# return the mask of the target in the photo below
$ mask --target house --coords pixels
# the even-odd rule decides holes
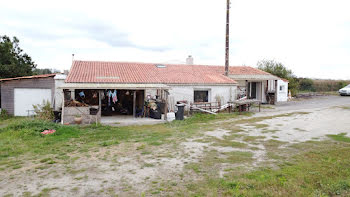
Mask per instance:
[[[41,104],[45,99],[50,102],[55,111],[63,110],[64,122],[71,123],[76,115],[86,114],[85,122],[100,121],[102,117],[118,115],[136,115],[145,112],[143,106],[150,101],[157,105],[160,112],[166,116],[165,111],[175,111],[177,102],[187,102],[186,110],[192,103],[215,103],[219,105],[224,105],[228,102],[245,97],[259,100],[263,103],[273,103],[287,101],[288,97],[288,81],[277,77],[255,68],[244,66],[229,66],[229,76],[224,76],[224,66],[193,65],[193,59],[185,64],[165,64],[122,62],[84,61],[74,61],[68,76],[64,74],[52,74],[0,79],[1,89],[1,108],[7,110],[9,114],[17,116],[26,116],[34,114],[32,105]]]
[[[125,62],[81,61],[74,61],[64,84],[60,87],[63,91],[65,103],[63,107],[63,123],[72,123],[75,117],[81,115],[85,116],[85,121],[89,123],[96,121],[100,121],[104,116],[125,115],[132,115],[136,116],[139,113],[145,113],[144,104],[150,101],[156,102],[160,111],[165,115],[167,111],[175,111],[175,105],[179,102],[196,103],[200,102],[209,103],[217,102],[223,105],[230,101],[235,100],[248,92],[248,98],[253,98],[265,102],[275,99],[266,95],[268,90],[273,91],[277,90],[277,82],[279,78],[270,74],[255,68],[244,66],[233,66],[229,68],[229,76],[224,76],[224,66],[219,66],[184,64],[168,64]]]
[[[43,75],[28,76],[22,77],[12,78],[0,79],[1,89],[1,109],[6,110],[10,115],[21,116],[28,116],[34,113],[33,109],[33,105],[41,104],[45,101],[49,101],[54,107],[55,103],[55,98],[54,100],[55,92],[55,82],[54,78],[57,74],[45,74]]]
[[[71,69],[65,83],[61,88],[66,96],[63,114],[64,115],[63,122],[71,123],[78,112],[82,112],[86,116],[85,120],[90,122],[96,119],[98,121],[105,116],[122,115],[135,115],[138,110],[142,110],[144,103],[150,100],[157,101],[160,106],[160,110],[164,113],[164,109],[173,111],[178,101],[187,101],[188,103],[199,102],[213,102],[219,100],[224,103],[230,100],[233,100],[236,94],[237,82],[231,78],[227,77],[207,66],[182,65],[142,63],[120,62],[84,61],[74,61]],[[93,107],[98,110],[96,117],[92,117],[89,112],[89,107]],[[78,106],[77,102],[85,103],[87,106]]]

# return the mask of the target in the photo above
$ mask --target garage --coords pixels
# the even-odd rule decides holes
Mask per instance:
[[[56,74],[46,74],[44,75],[38,75],[21,77],[13,78],[0,79],[1,91],[1,110],[5,110],[9,115],[20,116],[24,116],[33,115],[33,105],[41,104],[45,101],[49,101],[53,108],[55,104],[54,102],[55,82],[54,78]]]
[[[14,91],[14,115],[17,116],[26,116],[33,115],[33,105],[41,104],[45,101],[49,101],[51,103],[52,98],[51,95],[51,89],[41,89],[21,88],[15,88]]]

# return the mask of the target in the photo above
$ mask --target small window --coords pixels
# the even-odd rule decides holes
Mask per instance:
[[[208,94],[209,95],[208,91],[194,91],[194,102],[208,102],[209,100]]]
[[[280,86],[280,91],[284,91],[284,86]]]

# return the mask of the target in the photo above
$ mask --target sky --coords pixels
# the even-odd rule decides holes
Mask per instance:
[[[185,63],[186,57],[192,54],[195,64],[224,65],[225,61],[225,46],[226,0],[132,0],[128,1],[118,0],[81,1],[55,0],[12,1],[0,0],[0,35],[16,36],[20,41],[20,47],[31,56],[40,68],[55,68],[60,70],[69,69],[72,62],[72,54],[75,54],[74,60],[91,60],[114,61],[168,63]],[[332,79],[350,79],[350,0],[231,0],[230,31],[230,65],[236,66],[243,65],[255,67],[260,60],[274,60],[280,62],[293,71],[296,76],[301,77]]]

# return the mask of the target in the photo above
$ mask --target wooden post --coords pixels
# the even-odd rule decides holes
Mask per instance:
[[[277,103],[277,99],[278,87],[277,80],[275,80],[275,95],[274,102],[275,106]]]
[[[136,118],[136,91],[133,91],[133,117]]]
[[[102,100],[101,102],[102,95],[101,97],[102,93],[102,90],[98,90],[99,95],[98,93],[99,104],[98,111],[96,115],[96,127],[98,122],[97,120],[99,115],[100,121],[101,123],[102,113]]]
[[[250,99],[250,82],[247,81],[246,84],[247,84],[246,89],[247,99]]]
[[[164,108],[165,108],[164,111],[164,120],[167,120],[168,106],[168,92],[164,90],[165,103]]]
[[[62,105],[61,120],[61,124],[64,124],[64,112],[65,108],[64,110],[65,104],[65,94],[63,89],[63,100]]]
[[[263,100],[263,96],[264,92],[263,87],[263,81],[261,81],[261,93],[260,97],[261,99],[261,103]]]

